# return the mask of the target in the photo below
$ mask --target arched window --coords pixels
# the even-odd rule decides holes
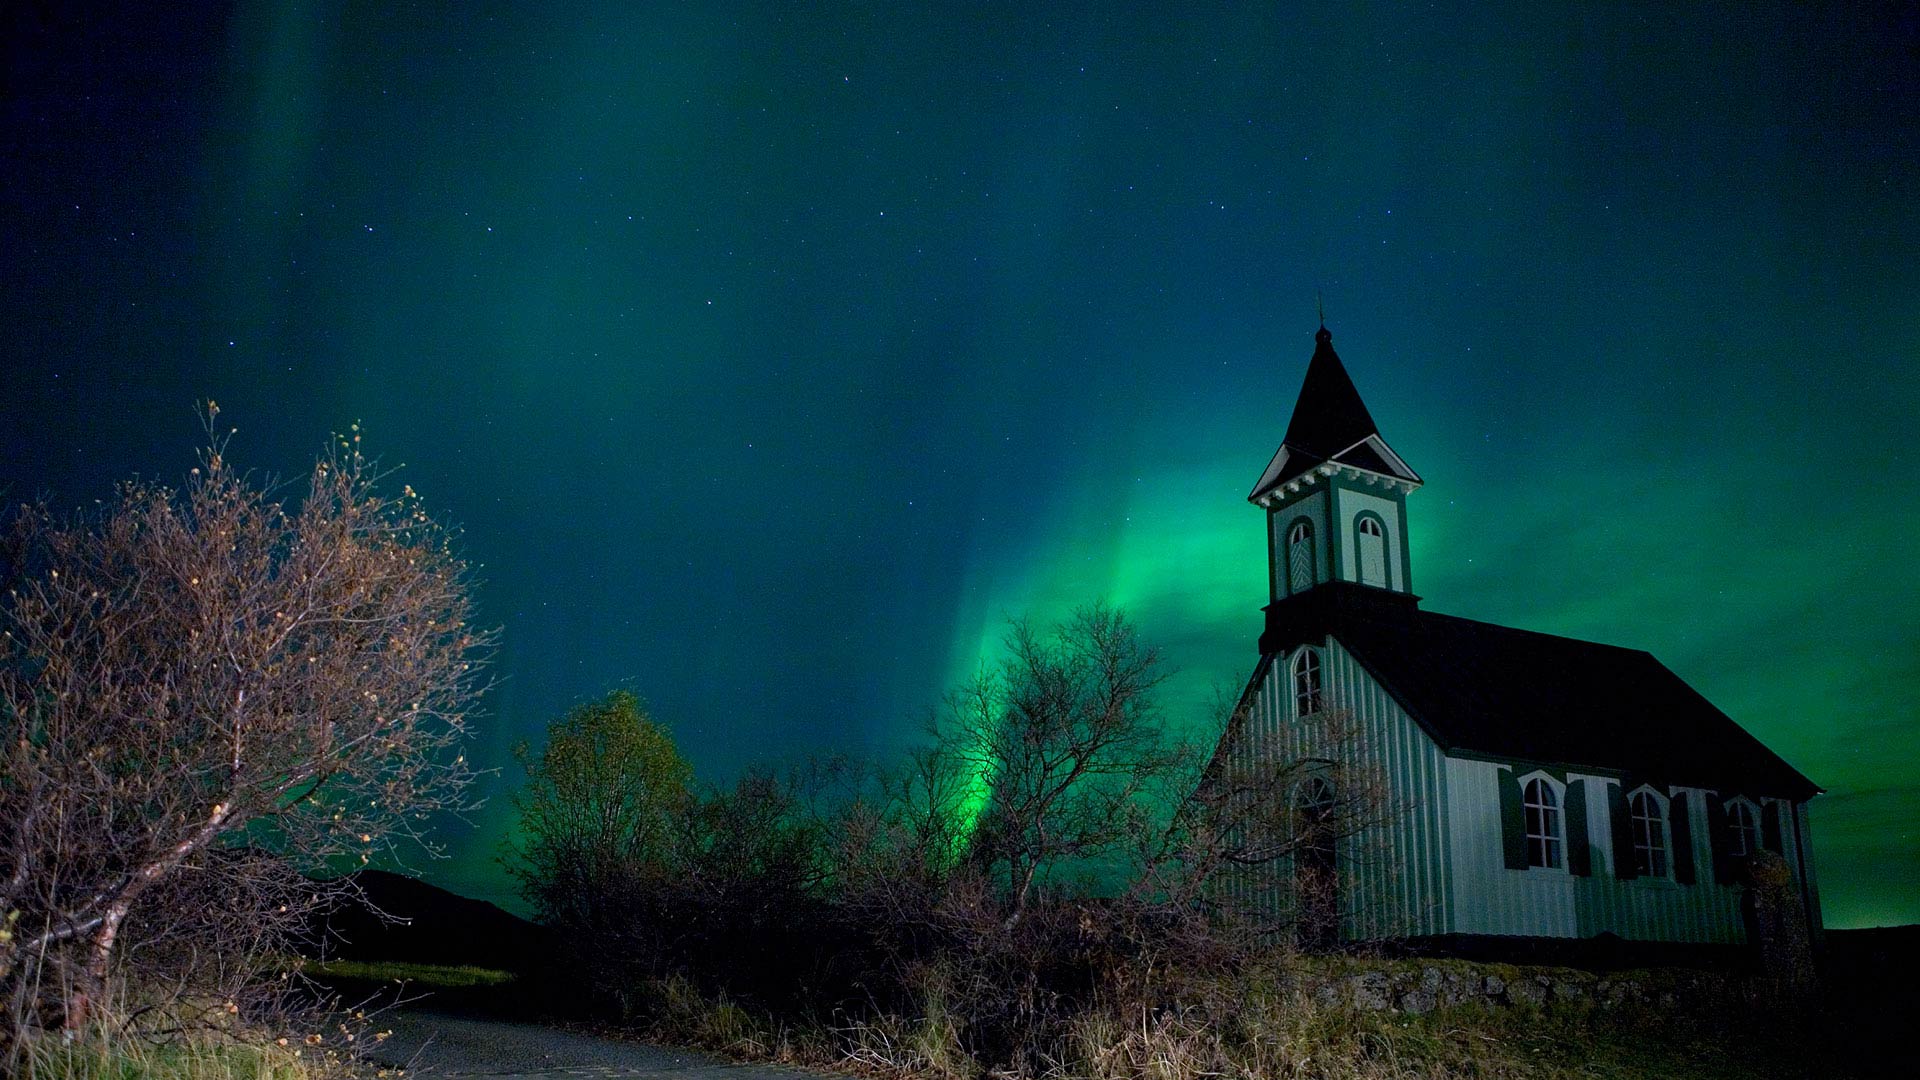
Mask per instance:
[[[1381,520],[1371,513],[1360,516],[1356,524],[1359,579],[1362,584],[1384,587],[1388,584],[1384,531]]]
[[[1309,648],[1300,650],[1293,663],[1293,677],[1296,717],[1304,718],[1317,712],[1323,707],[1321,664],[1316,652]]]
[[[1333,814],[1335,795],[1332,783],[1323,777],[1308,777],[1298,785],[1295,791],[1294,805],[1304,830],[1324,829],[1329,823]]]
[[[1760,830],[1751,806],[1743,800],[1733,800],[1726,804],[1726,818],[1731,854],[1736,857],[1744,857],[1754,854],[1760,847]]]
[[[1335,791],[1331,782],[1322,777],[1308,777],[1295,788],[1293,801],[1298,831],[1294,868],[1294,883],[1299,921],[1297,929],[1302,944],[1311,948],[1325,947],[1337,938],[1340,906],[1338,878],[1336,872]]]
[[[1561,827],[1561,813],[1558,795],[1553,786],[1543,778],[1536,777],[1527,783],[1523,791],[1523,802],[1529,866],[1556,869],[1563,867],[1563,841]]]
[[[1307,519],[1301,518],[1292,523],[1287,532],[1287,560],[1289,593],[1298,593],[1312,587],[1315,582],[1315,575],[1312,525]]]
[[[1639,876],[1664,877],[1669,875],[1666,811],[1658,797],[1648,790],[1639,790],[1630,797],[1630,805],[1633,867]]]

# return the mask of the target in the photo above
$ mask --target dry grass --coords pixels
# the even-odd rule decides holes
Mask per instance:
[[[1191,1004],[1158,1008],[1104,1001],[1069,1016],[1031,1056],[1040,1064],[1023,1070],[981,1061],[968,1051],[967,1022],[944,1003],[937,978],[925,981],[915,1013],[842,1016],[835,1023],[796,1030],[732,1001],[705,997],[684,981],[662,985],[652,1036],[713,1049],[743,1060],[777,1061],[847,1070],[873,1077],[973,1080],[1027,1076],[1043,1080],[1210,1080],[1235,1076],[1268,1080],[1532,1080],[1789,1077],[1824,1074],[1822,1050],[1760,1016],[1738,1031],[1642,1011],[1575,1004],[1548,1007],[1460,1005],[1417,1016],[1321,1002],[1301,991],[1282,988],[1285,979],[1254,979],[1193,994]],[[1343,960],[1342,969],[1365,965]]]
[[[127,1034],[118,1025],[104,1024],[79,1033],[49,1032],[27,1037],[17,1069],[23,1080],[294,1080],[316,1080],[334,1071],[324,1052],[302,1045],[280,1045],[274,1040],[211,1030],[191,1033],[157,1041]]]
[[[81,1039],[69,1045],[41,1038],[29,1050],[20,1075],[31,1080],[126,1080],[137,1077],[155,1080],[308,1080],[318,1074],[288,1051],[238,1044],[189,1042],[152,1046],[133,1041]]]
[[[861,1018],[845,1017],[830,1033],[827,1064],[850,1066],[864,1072],[957,1080],[979,1074],[980,1066],[966,1050],[962,1041],[963,1020],[950,1011],[942,988],[935,984],[922,989],[920,1014],[909,1018],[885,1013]]]
[[[356,1009],[284,1009],[284,1002],[259,1002],[244,1011],[237,1002],[196,995],[170,994],[116,982],[90,1013],[87,1024],[75,1030],[30,1027],[16,1030],[10,1042],[0,1042],[0,1076],[42,1080],[398,1080],[404,1070],[369,1067],[361,1052],[386,1040],[392,1032],[378,1028],[377,1017]]]

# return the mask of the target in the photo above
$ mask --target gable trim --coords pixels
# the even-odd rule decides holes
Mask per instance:
[[[1252,711],[1252,705],[1275,663],[1277,654],[1263,653],[1258,661],[1219,736],[1201,780],[1203,785],[1211,781],[1234,741],[1243,730]]]
[[[1344,448],[1328,459],[1346,467],[1370,473],[1374,472],[1339,460],[1342,456],[1361,446],[1367,446],[1382,457],[1395,471],[1398,479],[1411,481],[1417,485],[1425,483],[1388,444],[1376,432]]]

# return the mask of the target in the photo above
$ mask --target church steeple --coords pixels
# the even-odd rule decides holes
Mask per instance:
[[[1286,445],[1324,460],[1378,432],[1375,423],[1331,344],[1332,334],[1323,324],[1315,334],[1316,347],[1284,439]]]
[[[1404,497],[1423,483],[1383,438],[1332,344],[1332,333],[1322,324],[1283,442],[1247,498],[1268,511],[1273,597],[1276,601],[1328,581],[1347,581],[1400,592],[1411,592]]]

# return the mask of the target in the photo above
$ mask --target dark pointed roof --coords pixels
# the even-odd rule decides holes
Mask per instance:
[[[1282,444],[1249,497],[1250,501],[1330,460],[1418,483],[1419,478],[1387,448],[1355,385],[1332,346],[1330,332],[1323,324],[1315,334],[1316,345]],[[1365,442],[1371,438],[1386,451],[1384,455]]]
[[[1448,753],[1617,772],[1639,780],[1715,788],[1726,793],[1807,798],[1821,790],[1647,652],[1528,631],[1421,610],[1413,597],[1336,581],[1271,605],[1260,649],[1270,656],[1331,634]]]
[[[1316,346],[1284,439],[1285,447],[1325,460],[1379,432],[1349,375],[1331,344],[1331,333],[1323,325],[1315,335]]]

